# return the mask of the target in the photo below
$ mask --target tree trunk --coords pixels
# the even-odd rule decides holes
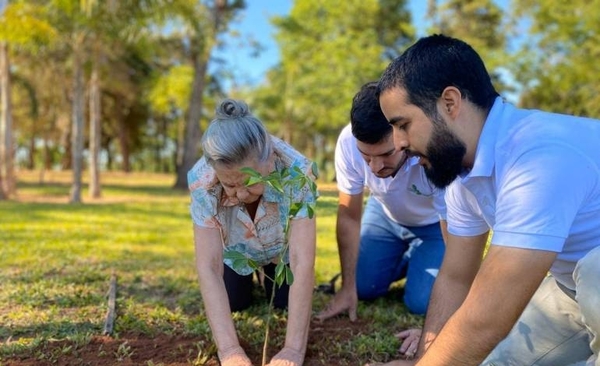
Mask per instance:
[[[200,140],[202,133],[200,126],[200,120],[202,116],[203,102],[203,97],[207,68],[211,52],[220,28],[227,5],[226,0],[215,0],[212,11],[213,15],[212,33],[210,36],[206,35],[196,35],[197,39],[193,40],[192,53],[192,59],[194,70],[194,77],[186,121],[182,163],[177,166],[177,175],[174,188],[179,189],[187,189],[187,173],[193,166],[198,158]]]
[[[100,83],[98,73],[98,65],[96,61],[94,61],[90,82],[90,93],[89,97],[90,109],[90,125],[89,152],[90,156],[89,167],[90,176],[89,189],[89,196],[92,198],[100,198],[101,196],[100,176],[99,165],[99,156],[101,140],[101,96]]]
[[[205,79],[207,68],[207,60],[203,59],[202,54],[198,52],[194,58],[194,74],[193,87],[187,115],[183,145],[183,155],[181,160],[181,164],[177,164],[177,179],[174,188],[179,189],[187,189],[187,173],[194,165],[198,157],[199,144],[201,136],[200,121],[202,115],[203,95],[205,84]]]
[[[36,135],[35,128],[29,140],[29,150],[27,164],[26,163],[27,169],[31,170],[35,169],[35,165],[36,145],[36,140],[38,139]]]
[[[107,161],[106,162],[106,170],[109,171],[113,171],[113,161],[114,163],[113,155],[111,147],[113,144],[113,139],[109,138],[106,144],[105,148]]]
[[[61,146],[64,146],[64,153],[61,158],[61,170],[71,170],[73,166],[72,139],[72,128],[68,128],[62,133],[60,138]]]
[[[183,164],[184,152],[185,143],[186,129],[186,119],[180,116],[177,120],[177,126],[176,147],[176,151],[175,166],[178,167]]]
[[[8,44],[5,42],[0,42],[0,140],[0,199],[6,199],[16,193],[16,183],[14,173],[14,153],[12,139],[12,110],[10,80],[10,66],[8,52]]]
[[[129,144],[128,131],[124,119],[120,119],[118,123],[118,137],[121,155],[122,159],[122,163],[121,170],[127,173],[131,171],[130,160]]]
[[[83,159],[84,125],[84,102],[85,94],[83,77],[82,58],[82,51],[83,41],[82,36],[77,36],[73,49],[73,84],[72,113],[72,160],[73,178],[70,196],[70,203],[81,203],[81,198]]]

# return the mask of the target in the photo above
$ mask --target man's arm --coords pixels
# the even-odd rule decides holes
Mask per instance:
[[[433,343],[417,364],[422,365],[479,365],[489,353],[509,332],[547,273],[556,256],[555,252],[496,246],[492,245],[477,275],[465,300],[443,328]]]
[[[356,320],[357,299],[355,274],[359,248],[360,236],[360,230],[363,202],[363,193],[352,195],[340,192],[337,216],[336,230],[336,234],[342,274],[342,286],[328,305],[326,309],[321,312],[317,315],[317,319],[322,321],[337,315],[347,310],[351,321]]]
[[[445,236],[446,248],[441,268],[433,287],[417,356],[420,357],[431,344],[447,321],[461,305],[465,299],[478,270],[481,264],[483,253],[488,236],[487,232],[481,235],[470,237],[460,237],[452,235],[443,230]],[[445,221],[440,225],[446,226]]]
[[[440,220],[440,227],[444,243],[447,243],[449,238],[448,227],[447,220]]]

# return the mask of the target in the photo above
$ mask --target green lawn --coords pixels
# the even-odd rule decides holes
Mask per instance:
[[[117,315],[113,336],[117,338],[132,334],[150,337],[163,334],[188,336],[205,340],[191,359],[180,360],[189,364],[203,364],[216,359],[196,280],[192,239],[192,226],[188,211],[189,198],[186,192],[173,191],[170,187],[175,178],[166,175],[109,173],[103,176],[103,198],[98,200],[87,199],[87,190],[83,196],[84,204],[68,205],[69,177],[66,173],[47,173],[42,185],[36,172],[19,172],[18,199],[0,203],[0,364],[29,355],[48,362],[60,359],[54,355],[44,354],[45,345],[56,340],[65,340],[80,347],[102,333],[107,307],[107,294],[110,277],[114,272],[118,280]],[[321,358],[324,364],[334,359],[341,364],[358,365],[371,360],[385,361],[394,355],[399,343],[392,337],[396,331],[421,322],[421,318],[408,315],[393,294],[370,304],[361,304],[358,318],[365,320],[363,331],[347,340],[341,335],[338,342],[314,342],[309,345],[310,353]],[[335,217],[337,197],[333,184],[321,184],[321,196],[317,206],[318,234],[316,272],[317,283],[324,282],[340,271],[335,236]],[[261,350],[267,306],[257,304],[249,311],[237,314],[235,320],[243,341]],[[273,343],[282,342],[284,320],[274,323]],[[317,293],[314,302],[314,312],[322,308],[329,296]],[[345,318],[331,323],[330,328],[346,322]],[[63,357],[75,348],[65,347]],[[156,365],[151,359],[143,365]]]

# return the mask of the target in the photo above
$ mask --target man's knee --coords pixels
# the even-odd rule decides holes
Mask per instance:
[[[419,294],[405,294],[403,301],[409,312],[413,314],[419,315],[423,315],[426,313],[429,301],[429,291],[426,295],[424,292]]]
[[[357,295],[359,300],[374,300],[386,294],[389,288],[383,288],[373,283],[369,283],[363,282],[357,280]]]
[[[597,264],[600,263],[600,246],[591,251],[585,256],[579,260],[576,266],[574,273],[574,279],[576,283],[580,281],[584,281],[589,282],[594,284],[598,284],[600,277],[600,266]]]
[[[576,298],[581,307],[584,312],[587,307],[591,306],[595,313],[598,302],[600,302],[600,266],[597,264],[600,263],[600,246],[590,252],[584,257],[578,261],[573,276],[576,286]]]

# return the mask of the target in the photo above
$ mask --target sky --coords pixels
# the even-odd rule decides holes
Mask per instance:
[[[268,20],[274,16],[282,16],[289,13],[293,4],[293,0],[247,0],[245,9],[240,20],[232,24],[231,28],[241,36],[239,40],[227,41],[228,46],[224,49],[216,52],[215,56],[226,61],[227,69],[233,72],[233,81],[243,85],[257,85],[264,80],[266,72],[279,62],[279,53],[278,46],[274,38],[275,29]],[[425,36],[427,1],[423,0],[407,0],[407,6],[411,13],[418,37]],[[252,56],[250,48],[242,46],[246,37],[251,37],[262,45],[263,49],[258,56]],[[500,7],[507,9],[511,0],[494,0]],[[512,83],[510,76],[506,74],[507,82]],[[513,100],[516,96],[508,95],[506,97]],[[233,86],[228,83],[224,87],[228,89]]]
[[[292,0],[247,0],[247,6],[240,21],[232,24],[232,29],[238,31],[243,37],[250,36],[259,42],[265,48],[258,57],[252,57],[250,49],[246,47],[236,47],[237,42],[233,42],[234,46],[229,46],[224,50],[216,52],[216,56],[226,60],[228,67],[232,69],[236,80],[243,84],[258,84],[264,79],[266,71],[279,62],[279,52],[277,44],[273,37],[275,30],[268,20],[273,16],[288,14],[292,6]],[[408,7],[412,14],[413,20],[417,27],[418,35],[423,35],[419,29],[419,25],[424,23],[427,1],[423,0],[408,0]]]

